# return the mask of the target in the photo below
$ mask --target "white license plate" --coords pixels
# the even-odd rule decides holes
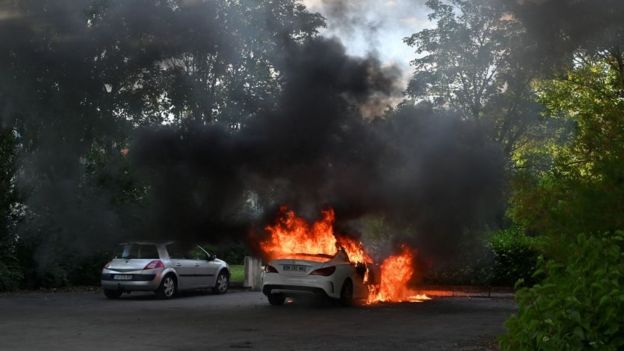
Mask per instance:
[[[131,275],[115,275],[113,276],[114,280],[132,280],[133,276]]]
[[[308,267],[301,265],[283,265],[283,269],[284,271],[301,272],[306,272],[306,268]]]

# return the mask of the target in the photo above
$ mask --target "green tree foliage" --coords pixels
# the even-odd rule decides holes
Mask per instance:
[[[527,47],[522,25],[511,16],[501,2],[484,0],[473,1],[459,0],[429,0],[426,4],[432,11],[428,18],[436,24],[434,28],[422,30],[405,39],[407,44],[416,48],[417,58],[412,62],[415,72],[407,90],[408,95],[415,100],[425,100],[438,107],[455,111],[465,118],[477,121],[492,128],[492,138],[501,143],[508,156],[519,146],[527,142],[537,121],[537,107],[534,102],[529,83],[533,75],[521,53]]]
[[[605,238],[580,235],[577,239],[567,243],[565,249],[568,258],[565,263],[553,260],[542,261],[536,274],[545,276],[543,281],[531,288],[522,289],[516,293],[520,308],[518,314],[507,321],[508,333],[501,338],[502,350],[621,350],[624,346],[622,315],[624,311],[624,233],[618,233]]]
[[[16,216],[17,195],[15,189],[16,151],[16,136],[13,130],[9,129],[0,129],[0,253],[0,291],[15,289],[18,285],[22,278],[22,271],[16,256],[16,239],[14,235]]]
[[[549,142],[538,147],[550,158],[552,166],[546,170],[530,166],[533,153],[516,155],[518,162],[529,165],[525,171],[519,173],[515,180],[510,213],[514,219],[532,231],[551,235],[562,240],[577,233],[610,232],[624,227],[624,218],[621,214],[624,209],[624,204],[621,200],[624,196],[624,121],[622,117],[624,106],[622,99],[623,87],[620,81],[621,73],[604,61],[584,60],[564,78],[542,82],[536,85],[539,100],[546,108],[548,116],[573,122],[574,132],[567,143],[561,144]]]
[[[522,285],[530,286],[534,284],[535,280],[533,276],[540,253],[540,239],[527,236],[520,227],[511,227],[510,228],[493,233],[489,240],[489,246],[491,250],[493,258],[493,263],[491,266],[491,274],[490,284],[496,286],[514,286],[520,281]]]
[[[518,153],[516,160],[526,166],[515,178],[510,215],[530,231],[544,234],[546,238],[545,255],[549,258],[541,263],[535,276],[543,279],[539,285],[518,292],[519,314],[508,321],[508,333],[501,339],[504,350],[582,350],[586,349],[619,350],[624,346],[621,317],[624,312],[624,254],[622,250],[624,221],[622,217],[624,192],[624,115],[622,73],[613,63],[619,58],[600,55],[596,57],[578,56],[575,67],[564,77],[535,84],[539,100],[545,106],[548,117],[572,122],[574,129],[567,143],[548,142],[538,146],[538,152]],[[535,153],[550,159],[548,168],[536,167],[532,164]]]
[[[16,137],[13,130],[9,129],[0,129],[0,245],[8,245],[12,240],[11,234],[12,220],[12,206],[17,202],[15,186],[16,157]]]

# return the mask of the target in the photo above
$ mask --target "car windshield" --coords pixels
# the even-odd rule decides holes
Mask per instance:
[[[124,244],[120,246],[115,257],[123,259],[159,259],[158,251],[156,246],[152,244]]]

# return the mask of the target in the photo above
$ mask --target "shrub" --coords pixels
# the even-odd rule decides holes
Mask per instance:
[[[463,252],[451,258],[446,258],[443,260],[439,260],[431,267],[426,270],[423,279],[425,284],[454,285],[470,285],[485,286],[490,284],[492,273],[492,254],[485,247],[475,252]]]
[[[100,277],[101,271],[104,266],[111,258],[113,254],[109,252],[98,252],[82,257],[76,257],[67,261],[70,265],[65,267],[68,273],[68,280],[70,285],[77,286],[96,286],[100,285]]]
[[[490,238],[489,245],[493,255],[492,274],[490,284],[497,286],[514,286],[520,279],[529,286],[535,283],[533,272],[535,272],[537,260],[539,255],[538,245],[539,239],[525,235],[523,231],[517,227],[511,227],[511,228],[495,232]]]
[[[231,242],[227,243],[223,243],[219,245],[210,245],[206,244],[202,246],[212,253],[216,254],[217,257],[225,261],[231,265],[239,265],[244,263],[244,257],[250,254],[247,248],[242,243],[236,242]]]
[[[575,242],[566,245],[568,255],[564,262],[552,260],[540,260],[536,274],[544,274],[544,281],[530,288],[522,288],[516,295],[519,306],[518,314],[510,318],[506,324],[508,331],[501,339],[501,349],[506,350],[620,350],[624,348],[624,329],[622,316],[624,315],[624,252],[622,248],[624,241],[624,233],[618,232],[615,236],[602,238],[580,235]]]
[[[0,260],[0,291],[7,291],[14,290],[20,287],[23,279],[23,274],[20,269],[18,261],[12,255],[7,255]]]

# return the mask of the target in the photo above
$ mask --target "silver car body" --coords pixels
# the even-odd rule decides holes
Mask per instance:
[[[154,291],[159,288],[162,278],[168,274],[174,274],[177,284],[177,291],[184,290],[215,287],[216,280],[220,272],[225,271],[229,276],[229,267],[226,262],[208,254],[203,248],[199,247],[207,255],[205,260],[195,259],[181,259],[171,258],[167,249],[168,245],[175,244],[171,242],[135,242],[125,243],[120,245],[156,245],[159,257],[153,258],[115,258],[104,267],[102,271],[101,284],[104,289],[112,290],[133,291]],[[160,260],[164,267],[151,269],[144,268],[154,260]]]

